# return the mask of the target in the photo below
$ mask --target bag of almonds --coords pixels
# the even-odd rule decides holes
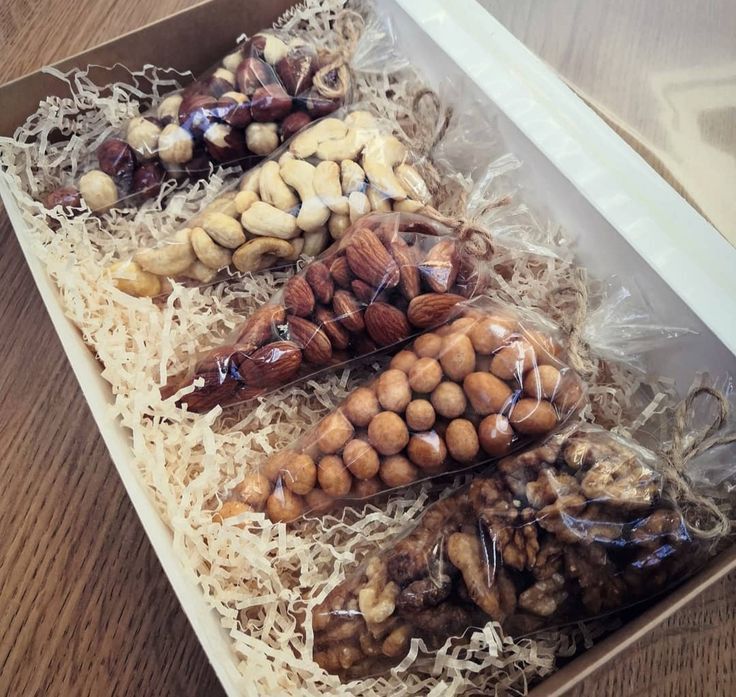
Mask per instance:
[[[208,283],[232,273],[255,272],[296,261],[300,256],[315,257],[335,240],[341,239],[350,225],[371,211],[385,212],[422,209],[432,203],[430,192],[415,164],[421,159],[406,147],[392,132],[397,126],[375,117],[367,110],[356,109],[326,117],[300,131],[289,143],[243,177],[237,188],[227,189],[169,239],[137,251],[131,259],[113,264],[109,271],[118,288],[135,296],[155,296],[165,291],[168,278]]]
[[[691,575],[728,532],[717,523],[707,531],[696,526],[706,518],[714,521],[715,504],[705,499],[695,506],[682,507],[670,479],[668,462],[630,440],[588,424],[569,427],[541,445],[501,460],[465,487],[429,506],[408,532],[365,560],[359,569],[326,594],[319,595],[303,631],[313,635],[313,658],[321,668],[346,680],[382,673],[395,666],[406,671],[422,654],[431,664],[438,650],[446,655],[472,639],[470,635],[492,621],[506,634],[519,638],[541,628],[556,627],[613,612],[647,599]]]
[[[180,91],[169,93],[147,112],[142,113],[109,134],[73,174],[73,182],[50,189],[41,199],[48,209],[60,206],[69,213],[84,206],[100,215],[114,208],[130,208],[157,197],[165,180],[192,181],[208,177],[217,166],[239,166],[246,170],[257,164],[307,124],[353,101],[352,73],[362,68],[352,58],[365,42],[386,46],[386,60],[381,69],[390,72],[400,66],[391,66],[394,37],[373,15],[367,19],[353,10],[343,10],[334,15],[325,15],[325,35],[316,39],[300,26],[265,30],[251,36],[214,67]]]
[[[463,253],[462,242],[451,236],[451,228],[421,215],[401,213],[382,213],[363,216],[326,252],[294,275],[271,301],[257,310],[220,346],[201,357],[190,374],[173,377],[163,391],[167,397],[186,387],[191,388],[178,400],[191,411],[202,412],[217,406],[231,405],[315,375],[324,370],[367,358],[381,350],[397,347],[413,335],[443,322],[455,304],[472,296],[481,279],[477,260]]]
[[[584,385],[566,363],[554,330],[541,318],[480,297],[455,305],[445,324],[421,335],[394,356],[388,367],[370,382],[353,389],[343,403],[294,444],[270,457],[261,467],[253,469],[227,494],[217,515],[221,519],[248,511],[264,511],[270,520],[289,522],[308,512],[325,512],[341,504],[362,500],[424,480],[466,470],[502,457],[555,431],[572,416],[584,400]],[[435,301],[442,305],[447,295],[431,293],[417,296],[408,305],[407,315],[425,326],[435,325],[432,308]],[[393,335],[395,328],[408,329],[402,309],[382,303],[377,316],[377,331]],[[365,311],[368,319],[372,305]]]

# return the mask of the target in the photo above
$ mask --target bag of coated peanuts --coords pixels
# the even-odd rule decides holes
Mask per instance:
[[[293,520],[310,511],[322,513],[346,503],[367,499],[421,481],[467,470],[498,459],[559,429],[584,402],[584,386],[576,374],[568,367],[553,328],[542,319],[483,298],[455,304],[446,322],[416,339],[392,358],[390,365],[373,380],[354,389],[342,404],[292,445],[274,455],[234,487],[217,515],[221,518],[250,511],[264,511],[273,522]],[[408,315],[419,312],[423,318],[440,295],[428,294],[420,309],[409,303]],[[386,314],[378,324],[380,331],[392,331],[396,309],[386,304]]]

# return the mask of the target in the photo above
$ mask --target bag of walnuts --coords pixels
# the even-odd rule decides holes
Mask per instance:
[[[264,511],[271,521],[290,522],[311,511],[322,513],[346,503],[360,501],[428,479],[473,468],[502,457],[553,432],[566,422],[583,402],[585,388],[576,374],[568,367],[553,328],[536,316],[481,297],[455,305],[447,323],[423,334],[394,356],[389,366],[368,383],[353,389],[343,403],[291,446],[270,457],[260,468],[253,469],[229,492],[217,514],[220,519],[250,511]],[[434,302],[444,303],[446,296],[432,293],[418,296],[409,304],[408,316],[427,326]],[[377,311],[378,332],[394,332],[402,311],[386,303]],[[371,304],[366,311],[366,321],[370,321]]]
[[[405,659],[405,669],[420,652],[432,652],[454,640],[459,643],[466,632],[494,621],[509,636],[522,636],[541,628],[557,626],[615,611],[648,598],[689,576],[713,549],[713,539],[700,538],[668,491],[662,459],[636,444],[593,425],[568,427],[539,446],[505,458],[467,486],[428,507],[415,526],[400,539],[367,559],[360,569],[330,591],[314,609],[304,631],[313,632],[314,660],[324,669],[345,679],[380,674]]]
[[[300,256],[315,257],[335,240],[341,239],[349,226],[370,211],[419,210],[432,203],[430,192],[415,164],[421,159],[406,147],[392,132],[397,127],[363,110],[352,110],[324,118],[300,131],[289,143],[243,177],[238,188],[226,190],[171,237],[152,247],[142,247],[131,259],[113,264],[109,271],[118,288],[135,296],[155,296],[165,291],[168,278],[208,283],[232,273],[255,272],[296,261]]]

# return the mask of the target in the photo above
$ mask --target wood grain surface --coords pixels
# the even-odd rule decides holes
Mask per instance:
[[[0,695],[52,697],[86,695],[219,696],[223,693],[187,621],[128,500],[25,265],[5,212],[0,209],[0,276],[5,284],[0,297],[0,488],[3,494],[0,512]],[[736,578],[735,574],[713,588],[611,665],[592,676],[574,693],[577,697],[706,695],[716,697],[736,694]],[[0,43],[3,47],[0,83],[193,4],[192,0],[163,0],[156,4],[137,0],[92,0],[88,2],[5,0],[0,5]]]

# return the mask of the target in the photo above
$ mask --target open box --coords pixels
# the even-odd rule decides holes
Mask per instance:
[[[459,70],[468,75],[470,88],[494,116],[507,147],[524,162],[524,185],[575,240],[578,256],[596,277],[618,275],[635,279],[651,303],[651,312],[658,322],[694,328],[700,332],[677,351],[654,357],[659,372],[675,378],[681,391],[687,388],[696,371],[707,371],[714,375],[736,374],[736,280],[736,251],[558,79],[473,0],[457,0],[449,13],[438,0],[376,0],[376,5],[394,20],[402,51],[423,70],[430,83],[437,84],[445,76]],[[15,202],[0,178],[0,191],[30,268],[83,391],[134,506],[189,619],[227,693],[233,695],[253,692],[240,672],[228,636],[197,585],[193,572],[183,567],[174,554],[170,530],[158,516],[150,493],[132,464],[128,434],[110,415],[111,390],[73,324],[65,317],[56,288],[33,253]],[[292,3],[285,1],[212,0],[60,63],[61,68],[121,62],[135,69],[149,63],[200,72],[229,50],[238,34],[264,27]],[[535,689],[533,695],[559,695],[613,657],[736,566],[736,551],[730,549],[712,562],[709,567],[626,626],[563,668]],[[37,73],[0,88],[0,97],[7,106],[0,120],[0,134],[8,136],[43,97],[64,87],[56,78]]]

